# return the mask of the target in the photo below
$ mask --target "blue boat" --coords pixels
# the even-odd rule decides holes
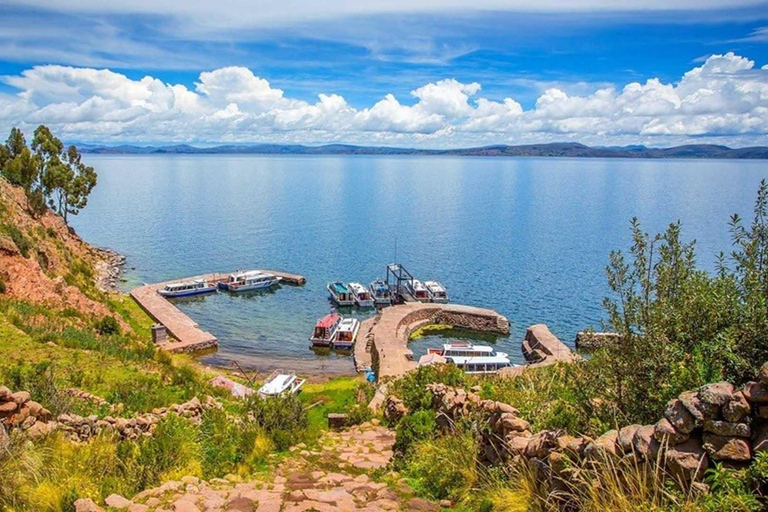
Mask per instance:
[[[333,301],[340,306],[353,306],[355,303],[355,297],[346,284],[342,282],[335,282],[327,284],[327,288]]]
[[[173,298],[186,297],[210,293],[216,292],[217,288],[216,284],[210,284],[205,280],[195,280],[191,281],[186,281],[171,283],[158,291],[159,294],[167,298]]]

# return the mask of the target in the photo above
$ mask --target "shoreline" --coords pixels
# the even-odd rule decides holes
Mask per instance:
[[[108,293],[122,293],[118,288],[118,283],[123,282],[124,267],[126,262],[126,257],[119,253],[111,249],[103,247],[95,247],[99,260],[96,264],[96,275],[95,279],[97,288]]]

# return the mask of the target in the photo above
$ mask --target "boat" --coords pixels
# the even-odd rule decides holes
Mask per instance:
[[[391,293],[389,287],[386,282],[379,278],[372,282],[369,287],[376,305],[391,305]]]
[[[337,330],[342,319],[340,315],[336,313],[329,313],[329,314],[318,320],[316,324],[312,335],[310,338],[313,347],[330,347],[335,339]]]
[[[262,387],[258,390],[258,394],[264,398],[298,393],[298,392],[305,382],[305,379],[300,379],[294,374],[286,374],[279,371],[275,370],[267,379]]]
[[[447,303],[449,300],[446,289],[442,284],[436,281],[426,281],[424,284],[428,291],[431,297],[431,301],[435,303]]]
[[[219,288],[229,290],[231,285],[235,285],[239,283],[243,283],[247,278],[261,274],[263,273],[258,270],[252,270],[248,271],[238,271],[235,273],[228,275],[226,281],[219,283]]]
[[[415,300],[422,302],[429,302],[431,298],[429,291],[419,280],[414,279],[408,282],[408,290]]]
[[[351,349],[353,346],[360,328],[360,322],[354,318],[345,318],[340,321],[334,340],[332,344],[334,349]]]
[[[442,349],[429,349],[427,355],[421,358],[428,365],[427,356],[436,354],[445,358],[446,362],[454,364],[459,368],[470,374],[486,374],[495,373],[503,368],[514,366],[510,361],[507,353],[497,352],[491,347],[483,345],[474,345],[469,342],[463,342],[459,341],[442,345]]]
[[[372,295],[370,291],[361,284],[356,282],[350,282],[348,287],[354,295],[354,299],[358,306],[362,308],[370,307],[374,307],[374,300]]]
[[[327,288],[333,301],[339,306],[351,306],[355,304],[355,298],[353,293],[349,289],[347,285],[341,282],[335,282],[327,284]]]
[[[201,280],[183,281],[168,284],[163,288],[158,290],[158,293],[162,296],[168,298],[173,298],[186,297],[215,292],[217,288],[215,284],[209,284],[206,280],[200,279]]]
[[[249,275],[240,281],[229,283],[227,289],[231,292],[242,292],[267,289],[279,282],[280,278],[268,273],[257,272]]]

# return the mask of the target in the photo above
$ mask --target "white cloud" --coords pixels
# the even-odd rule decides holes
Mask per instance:
[[[685,73],[677,83],[664,83],[654,77],[642,83],[629,83],[622,88],[604,87],[590,94],[569,94],[554,86],[541,93],[533,108],[526,110],[511,97],[498,102],[481,96],[481,84],[445,79],[413,89],[411,103],[403,103],[390,93],[367,108],[354,108],[339,94],[320,93],[315,103],[290,98],[266,80],[241,67],[229,67],[201,73],[193,91],[181,84],[168,84],[150,76],[135,80],[109,70],[58,66],[38,66],[1,80],[19,90],[15,96],[0,94],[0,127],[4,132],[17,125],[29,131],[42,122],[68,140],[99,143],[122,142],[297,142],[308,143],[339,142],[441,147],[499,143],[546,142],[556,140],[575,140],[596,144],[646,143],[660,145],[694,141],[726,142],[734,145],[763,144],[768,133],[768,68],[743,57],[731,53],[711,56],[701,65]]]

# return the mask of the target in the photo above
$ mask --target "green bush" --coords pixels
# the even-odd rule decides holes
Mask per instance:
[[[417,482],[417,487],[434,500],[449,499],[456,502],[467,497],[470,491],[478,483],[478,470],[477,457],[478,447],[474,436],[468,431],[460,430],[432,440],[421,441],[413,447],[407,474]]]
[[[410,372],[403,377],[392,383],[389,389],[390,393],[400,398],[411,411],[431,408],[432,395],[424,390],[426,385],[432,383],[441,383],[452,386],[463,387],[469,379],[464,372],[453,365],[430,365],[419,367],[415,372]]]
[[[106,316],[97,321],[95,326],[98,333],[103,336],[107,336],[121,333],[119,324],[115,318],[111,316]]]
[[[266,398],[262,398],[257,393],[247,398],[245,406],[248,419],[264,431],[266,435],[270,438],[278,450],[284,450],[303,439],[309,425],[308,416],[302,404],[296,396],[290,395]]]
[[[28,258],[33,247],[31,243],[25,235],[14,225],[7,224],[2,226],[2,230],[9,235],[23,257]]]
[[[434,411],[430,410],[419,410],[402,418],[397,425],[396,432],[396,440],[394,446],[394,450],[400,459],[406,456],[413,445],[419,442],[434,438],[437,432],[436,415]]]

